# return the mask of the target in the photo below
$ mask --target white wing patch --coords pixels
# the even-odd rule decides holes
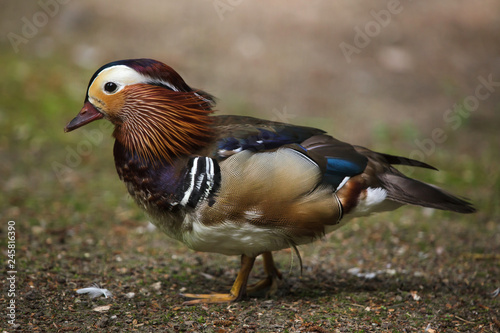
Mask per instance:
[[[375,212],[378,212],[395,209],[393,207],[396,203],[390,201],[386,201],[387,195],[387,191],[382,188],[373,188],[369,187],[366,191],[367,191],[366,195],[364,199],[359,200],[358,204],[350,213],[345,216],[347,218],[352,218],[361,216],[365,216]]]
[[[373,206],[380,204],[381,202],[385,200],[387,196],[387,192],[385,189],[381,188],[373,188],[369,187],[368,189],[367,187],[367,195],[365,201],[364,199],[364,204],[367,208]]]

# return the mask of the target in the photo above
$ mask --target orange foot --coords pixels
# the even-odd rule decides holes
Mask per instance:
[[[274,261],[271,252],[266,252],[262,254],[263,258],[264,271],[267,275],[267,277],[247,287],[247,293],[252,294],[260,291],[264,289],[269,289],[266,293],[266,297],[272,296],[277,292],[278,288],[278,280],[282,280],[282,275],[280,271],[275,267]]]
[[[205,303],[221,303],[232,302],[240,300],[246,295],[246,289],[247,285],[248,277],[252,269],[253,265],[255,261],[255,257],[250,257],[242,254],[241,259],[241,267],[237,277],[230,291],[230,293],[226,294],[217,293],[207,294],[181,294],[184,296],[189,298],[193,298],[193,300],[190,300],[183,303],[185,305],[191,305]]]

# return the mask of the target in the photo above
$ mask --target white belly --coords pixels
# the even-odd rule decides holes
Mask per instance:
[[[314,239],[291,239],[277,228],[272,229],[252,225],[248,223],[227,221],[222,224],[215,226],[207,226],[194,219],[191,221],[191,230],[183,232],[182,241],[188,246],[194,250],[198,251],[219,253],[227,255],[239,255],[244,254],[250,256],[254,256],[267,251],[275,251],[290,247],[293,244],[297,245],[310,242]]]

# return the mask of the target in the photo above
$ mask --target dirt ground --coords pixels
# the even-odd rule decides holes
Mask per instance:
[[[500,240],[500,142],[497,131],[500,124],[500,2],[494,0],[444,1],[278,1],[208,0],[193,2],[156,1],[86,2],[48,0],[29,3],[8,2],[2,3],[0,53],[2,64],[0,87],[0,222],[0,244],[4,265],[1,299],[1,332],[357,332],[500,332]],[[301,274],[297,258],[287,249],[274,255],[284,277],[276,296],[252,295],[236,304],[184,306],[181,293],[227,292],[239,268],[239,258],[194,252],[157,231],[127,194],[113,167],[111,127],[103,121],[66,135],[61,129],[80,110],[90,76],[100,66],[108,61],[140,57],[156,58],[175,68],[191,86],[206,90],[217,97],[219,114],[242,114],[322,128],[339,139],[380,151],[416,158],[436,166],[442,171],[406,170],[413,177],[442,186],[452,192],[472,199],[479,211],[470,216],[410,207],[352,222],[316,243],[300,247],[304,267]],[[91,298],[75,291],[96,284],[110,291],[112,296]],[[258,260],[251,277],[252,282],[265,275]]]

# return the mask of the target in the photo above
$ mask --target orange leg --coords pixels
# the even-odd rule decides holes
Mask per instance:
[[[246,295],[247,285],[248,278],[253,266],[255,261],[255,257],[250,257],[242,254],[241,259],[241,267],[236,279],[229,293],[227,294],[214,293],[210,294],[182,294],[183,296],[194,299],[189,301],[184,302],[185,305],[190,305],[204,303],[219,303],[232,302],[240,300]]]
[[[263,289],[269,288],[269,291],[265,294],[268,296],[275,294],[278,288],[278,279],[281,280],[282,278],[282,274],[275,266],[272,254],[271,252],[265,252],[262,254],[263,260],[264,270],[267,275],[267,277],[252,285],[247,287],[247,292],[252,293],[257,292]]]

